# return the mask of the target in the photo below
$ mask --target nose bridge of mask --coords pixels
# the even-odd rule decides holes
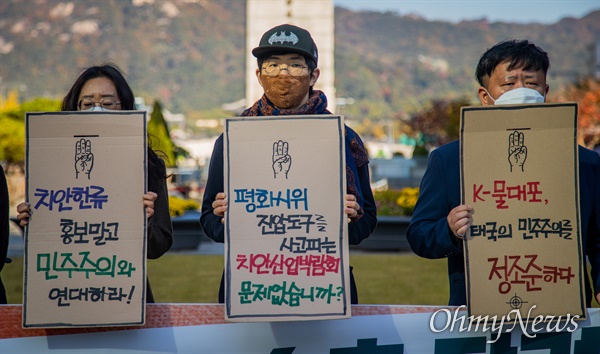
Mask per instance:
[[[503,93],[496,101],[490,96],[495,103],[495,105],[506,104],[514,104],[537,103],[542,103],[545,101],[545,97],[535,90],[528,88],[520,87]]]
[[[100,106],[95,106],[88,109],[82,111],[86,112],[90,112],[103,111],[108,111],[108,110]]]

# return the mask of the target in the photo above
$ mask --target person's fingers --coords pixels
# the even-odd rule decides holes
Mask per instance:
[[[469,223],[465,225],[458,228],[457,229],[455,233],[458,238],[463,239],[466,235],[468,231],[469,227]]]
[[[158,196],[155,192],[150,191],[143,195],[143,205],[146,210],[146,214],[147,218],[151,217],[154,213],[154,203]]]
[[[214,208],[213,213],[218,216],[224,216],[224,214],[227,210],[227,206],[219,206],[221,207]]]
[[[223,217],[225,212],[227,211],[227,205],[226,194],[222,192],[221,192],[216,195],[215,199],[211,205],[212,205],[213,209],[213,214]]]
[[[17,213],[17,219],[19,220],[19,224],[22,228],[23,227],[27,225],[31,216],[31,211],[29,203],[25,202],[21,203],[17,206],[18,215]]]
[[[21,221],[25,221],[27,222],[31,215],[27,212],[22,212],[17,215],[17,219]]]
[[[225,205],[226,205],[226,201],[224,200],[214,200],[212,204],[213,209],[216,209]]]
[[[448,216],[447,219],[448,224],[453,234],[461,240],[467,233],[472,222],[472,217],[474,210],[471,206],[467,205],[460,205],[452,210]]]
[[[17,205],[17,212],[20,213],[25,212],[29,212],[30,210],[30,204],[26,202],[23,202]]]
[[[149,192],[143,195],[143,204],[145,208],[152,208],[154,207],[154,203],[157,198],[157,194],[153,192]]]
[[[146,200],[154,201],[156,200],[158,196],[157,193],[150,191],[143,195],[143,199]]]

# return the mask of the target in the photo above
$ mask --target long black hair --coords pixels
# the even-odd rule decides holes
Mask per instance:
[[[94,66],[84,69],[62,101],[61,111],[74,111],[78,110],[78,99],[82,89],[88,80],[103,77],[112,81],[115,86],[122,110],[136,110],[135,97],[132,90],[117,66],[113,64],[105,64],[98,66]]]
[[[112,81],[115,86],[122,110],[136,110],[135,97],[132,90],[121,71],[117,66],[111,63],[107,63],[97,66],[92,66],[83,70],[67,94],[62,101],[61,111],[74,111],[78,110],[78,99],[82,89],[88,80],[103,77]],[[149,174],[148,185],[148,190],[156,190],[156,183],[167,177],[165,163],[151,147],[151,137],[148,135],[148,147],[147,151],[148,157],[148,170]]]

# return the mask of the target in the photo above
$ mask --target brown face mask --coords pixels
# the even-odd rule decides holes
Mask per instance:
[[[265,93],[267,97],[277,108],[284,109],[293,109],[299,107],[308,94],[310,86],[310,76],[307,75],[303,76],[280,75],[276,77],[269,77],[271,76],[261,74],[261,82]]]

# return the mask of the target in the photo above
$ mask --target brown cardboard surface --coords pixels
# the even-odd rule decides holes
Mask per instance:
[[[26,187],[27,201],[31,204],[32,216],[25,231],[23,327],[55,327],[144,324],[145,314],[146,242],[146,219],[142,201],[146,186],[146,112],[72,112],[28,113],[26,117],[27,141],[26,172]]]
[[[341,116],[327,115],[315,116],[258,117],[226,119],[225,128],[225,190],[228,197],[228,207],[225,224],[226,319],[233,321],[283,321],[341,318],[350,317],[349,262],[347,232],[347,220],[344,210],[346,189],[344,124]]]
[[[558,104],[517,105],[484,107],[463,107],[461,114],[461,202],[474,207],[473,223],[464,243],[468,306],[470,315],[506,315],[515,309],[525,321],[539,315],[549,316],[586,315],[583,288],[583,261],[579,219],[578,152],[576,140],[577,104]],[[517,313],[513,313],[512,320],[516,320]]]

